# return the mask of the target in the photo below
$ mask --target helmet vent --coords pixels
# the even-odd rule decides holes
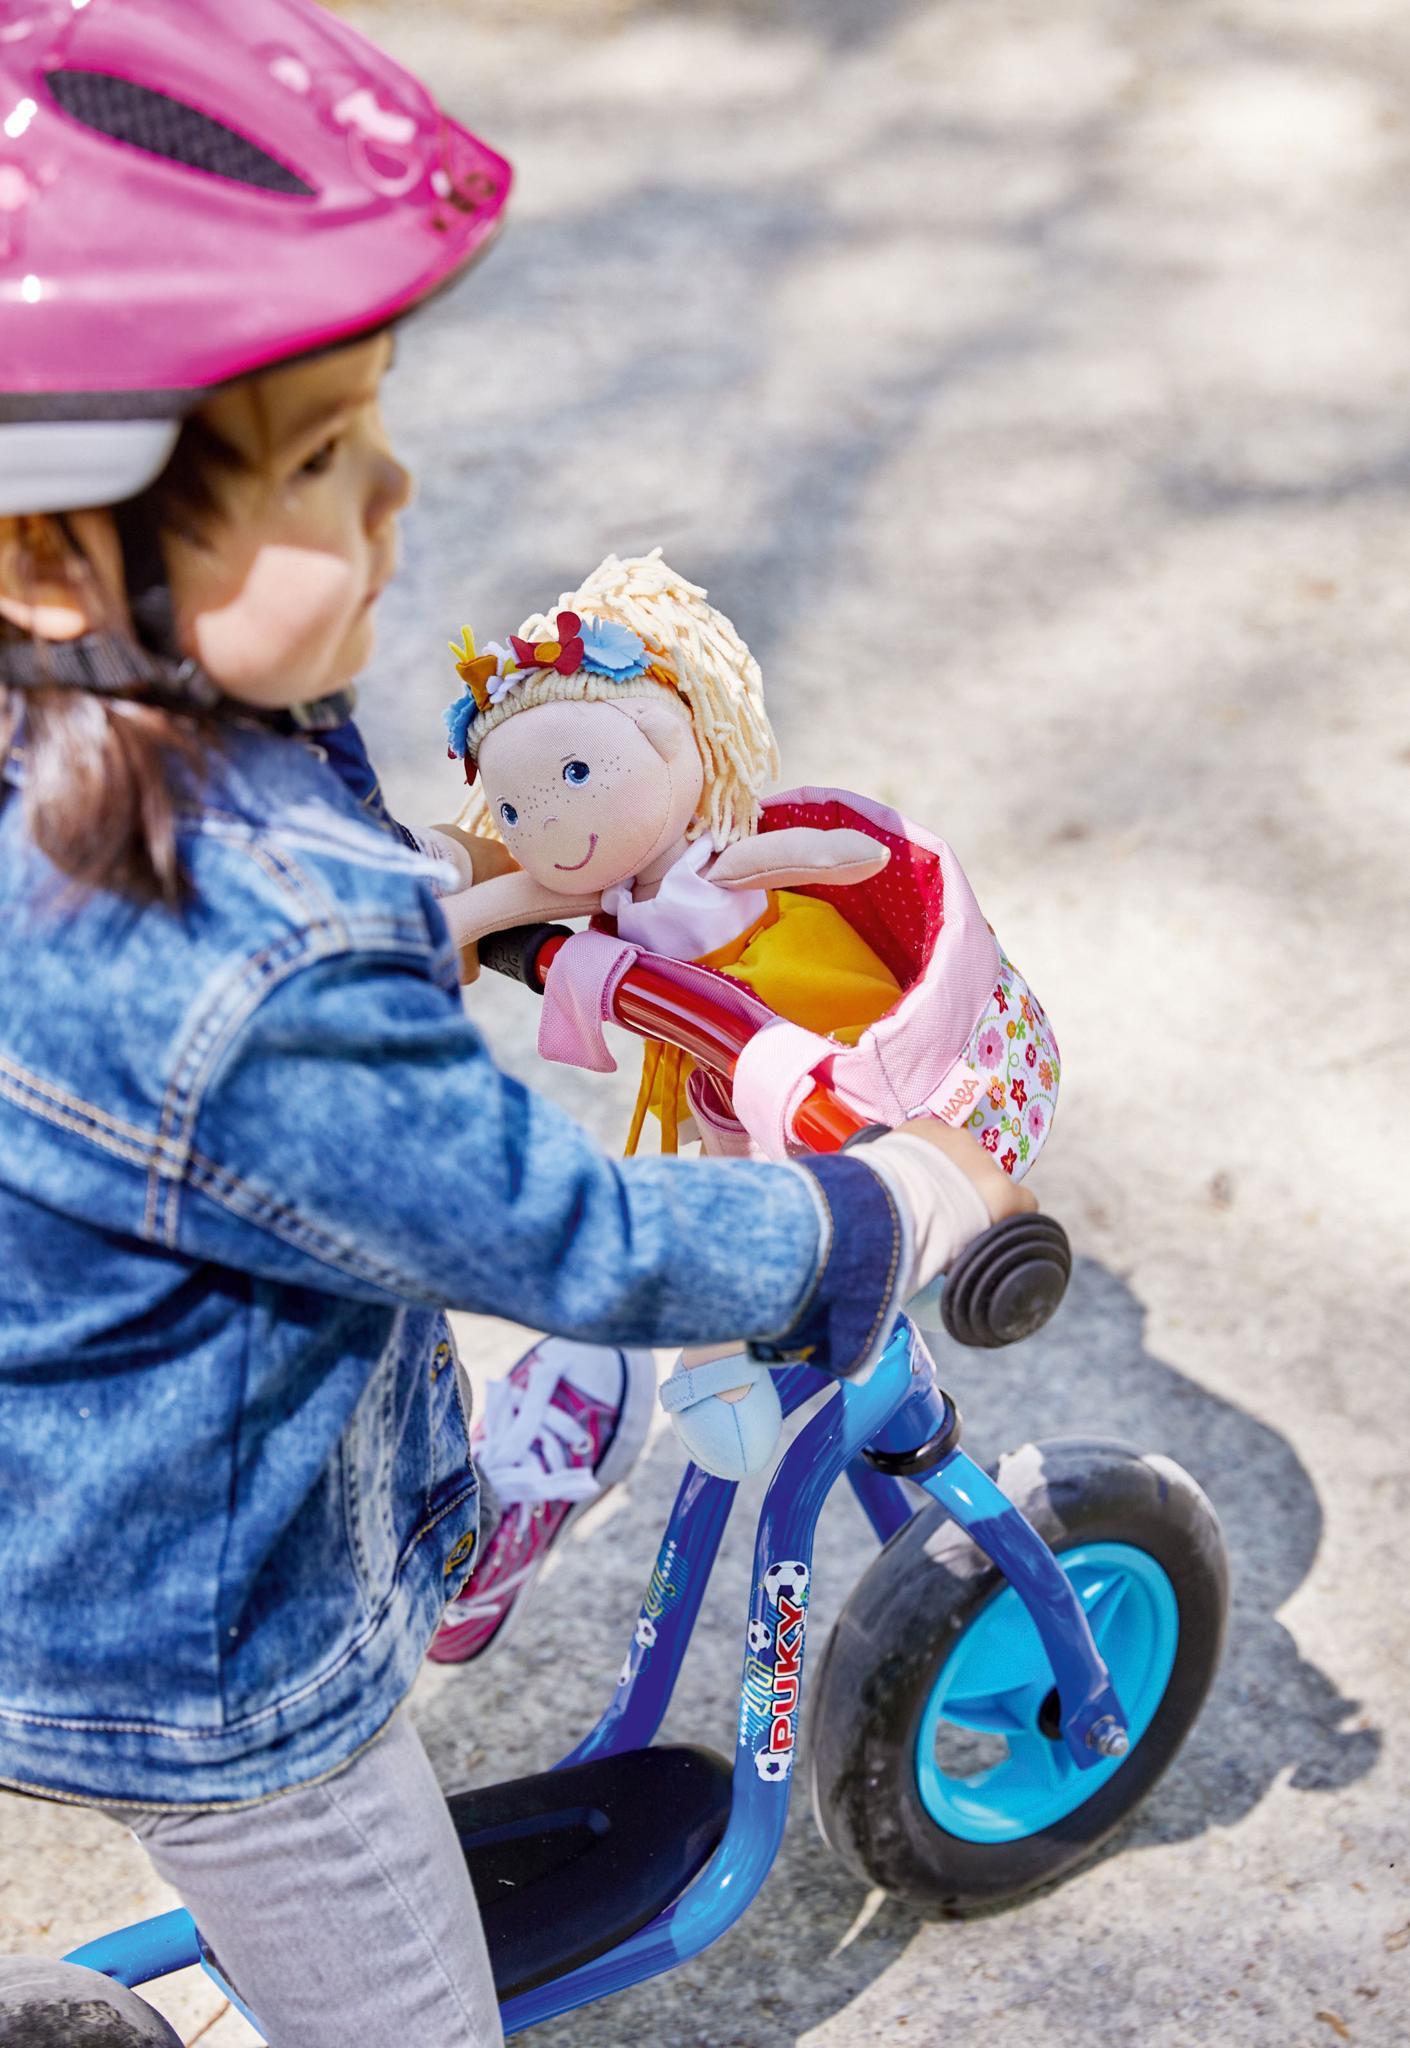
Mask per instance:
[[[292,196],[313,197],[313,187],[249,140],[208,115],[161,92],[103,72],[69,68],[49,71],[45,79],[59,104],[75,121],[156,156],[251,187]]]

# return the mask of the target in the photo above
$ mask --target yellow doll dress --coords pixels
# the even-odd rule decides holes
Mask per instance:
[[[899,1000],[903,991],[893,975],[832,903],[793,890],[770,890],[765,910],[733,941],[697,958],[695,964],[720,971],[746,986],[778,1016],[849,1045]],[[676,1049],[650,1040],[645,1049],[642,1080],[626,1147],[628,1157],[636,1151],[648,1109],[661,1120],[663,1152],[676,1152],[679,1125],[689,1114],[684,1088],[694,1063]]]

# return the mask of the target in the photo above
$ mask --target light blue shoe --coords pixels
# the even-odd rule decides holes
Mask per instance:
[[[675,1372],[660,1388],[660,1404],[671,1416],[673,1428],[694,1461],[713,1475],[735,1482],[768,1466],[775,1452],[782,1426],[782,1409],[771,1371],[741,1353]],[[749,1392],[737,1402],[715,1398],[720,1392],[748,1384]]]

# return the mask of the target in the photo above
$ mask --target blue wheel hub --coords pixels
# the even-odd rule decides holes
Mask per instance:
[[[1052,1671],[1036,1629],[1014,1588],[1005,1585],[976,1613],[938,1674],[917,1736],[916,1771],[921,1802],[938,1827],[961,1839],[984,1843],[1016,1841],[1045,1830],[1087,1802],[1127,1763],[1157,1710],[1173,1669],[1179,1633],[1178,1603],[1169,1577],[1152,1556],[1131,1544],[1104,1542],[1075,1547],[1057,1560],[1072,1582],[1122,1703],[1130,1740],[1128,1755],[1082,1769],[1070,1755],[1060,1733]]]

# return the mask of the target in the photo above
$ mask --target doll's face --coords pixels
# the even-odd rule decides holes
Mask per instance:
[[[636,698],[622,702],[571,702],[536,705],[506,720],[487,736],[477,759],[489,807],[514,858],[538,883],[562,893],[592,895],[637,875],[681,836],[695,813],[703,785],[703,771],[688,719],[662,694],[660,701]]]

